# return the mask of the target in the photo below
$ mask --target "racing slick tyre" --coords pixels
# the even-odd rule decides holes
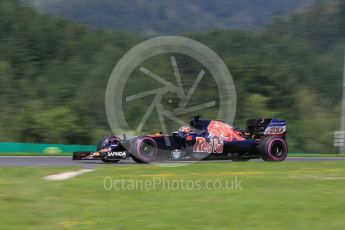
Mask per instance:
[[[158,147],[156,142],[153,138],[146,136],[135,139],[131,145],[131,155],[134,161],[138,163],[143,164],[152,162],[156,160],[158,155]]]
[[[282,161],[287,157],[288,151],[288,146],[286,142],[283,138],[275,136],[271,136],[264,138],[259,144],[259,152],[261,155],[264,161]]]

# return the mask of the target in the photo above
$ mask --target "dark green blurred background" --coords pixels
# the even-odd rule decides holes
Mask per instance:
[[[104,100],[106,85],[112,70],[117,62],[128,50],[147,38],[159,35],[182,35],[199,41],[211,48],[222,58],[230,70],[236,85],[238,104],[235,125],[243,128],[246,119],[253,117],[280,117],[288,120],[288,140],[291,151],[328,153],[337,151],[333,146],[333,132],[339,130],[345,33],[345,0],[316,1],[308,0],[248,0],[244,1],[230,0],[204,1],[198,0],[172,1],[135,0],[131,1],[61,0],[0,0],[0,141],[88,144],[93,143],[100,137],[111,133],[105,116]],[[167,58],[161,57],[147,63],[146,68],[152,67],[162,76],[171,76],[172,71]],[[147,103],[138,102],[127,110],[129,122],[138,122],[137,112],[146,109]],[[185,75],[196,76],[195,64],[181,57],[176,60],[185,64],[182,71]],[[129,92],[138,86],[138,82],[127,82]],[[212,98],[214,90],[204,90],[204,96]],[[146,81],[139,81],[141,88],[153,85]],[[146,130],[159,131],[149,125]],[[174,101],[174,96],[167,95],[168,99]],[[201,98],[196,104],[206,102]],[[206,113],[212,118],[212,111]]]

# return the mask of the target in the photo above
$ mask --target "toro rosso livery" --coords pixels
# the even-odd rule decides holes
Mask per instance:
[[[139,163],[146,163],[170,160],[176,161],[181,160],[226,159],[230,159],[234,161],[246,161],[250,159],[254,159],[261,158],[266,161],[283,161],[287,156],[288,152],[288,148],[286,140],[286,121],[274,118],[262,119],[251,119],[246,122],[246,130],[239,130],[224,122],[216,120],[202,120],[196,115],[191,121],[189,126],[183,126],[176,131],[169,135],[161,133],[157,134],[121,139],[115,136],[108,137],[104,138],[98,143],[96,152],[77,152],[73,153],[73,160],[101,159],[106,162],[118,162],[119,160],[131,158]]]

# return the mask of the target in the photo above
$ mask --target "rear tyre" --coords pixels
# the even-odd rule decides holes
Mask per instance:
[[[259,144],[259,151],[264,161],[282,161],[287,157],[288,151],[288,146],[286,142],[283,138],[275,136],[271,136],[264,138]]]
[[[134,140],[131,146],[131,151],[133,160],[140,164],[153,162],[157,159],[158,153],[158,147],[156,142],[153,138],[145,136]]]

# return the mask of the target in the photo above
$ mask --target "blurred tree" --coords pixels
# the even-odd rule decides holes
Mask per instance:
[[[16,0],[0,0],[0,141],[48,142],[61,143],[91,143],[101,136],[111,133],[108,126],[104,106],[104,98],[107,81],[115,64],[124,53],[140,41],[137,36],[115,32],[90,30],[83,26],[60,18],[44,15],[28,7],[24,7]],[[318,3],[305,11],[286,18],[277,18],[275,22],[258,32],[249,32],[233,30],[223,30],[198,33],[190,33],[185,35],[206,44],[218,54],[230,69],[236,85],[238,103],[235,124],[241,127],[247,118],[262,116],[275,116],[288,119],[288,136],[292,151],[302,151],[327,152],[334,151],[332,137],[334,131],[338,129],[344,47],[343,27],[345,6],[341,0],[334,0],[324,3]],[[165,58],[158,58],[149,62],[161,76],[173,77],[171,67]],[[146,110],[147,104],[139,101],[128,106],[128,119],[134,123],[140,121],[137,111]],[[192,103],[198,104],[203,102],[203,98],[212,97],[215,90],[208,80],[202,83],[206,88],[201,96],[193,97]],[[152,81],[134,78],[128,92],[143,89],[150,89],[153,85]],[[181,57],[181,69],[186,76],[195,76],[195,68],[199,66]],[[204,113],[211,118],[215,116],[215,110],[209,110]],[[175,18],[175,13],[169,11],[166,17]],[[156,127],[152,125],[146,128],[155,132]],[[188,88],[191,82],[191,78],[184,82]],[[320,11],[320,4],[326,8],[325,12]],[[318,19],[321,14],[326,19]],[[313,24],[317,18],[319,25]]]
[[[160,34],[174,34],[189,31],[199,31],[218,28],[219,29],[229,28],[256,29],[269,21],[274,14],[285,15],[310,3],[312,0],[286,0],[277,2],[276,0],[243,0],[239,1],[235,0],[218,0],[214,1],[196,0],[134,0],[130,1],[92,0],[22,0],[45,12],[56,15],[60,15],[73,20],[84,23],[94,28],[99,28],[137,33],[146,36],[154,36]]]

